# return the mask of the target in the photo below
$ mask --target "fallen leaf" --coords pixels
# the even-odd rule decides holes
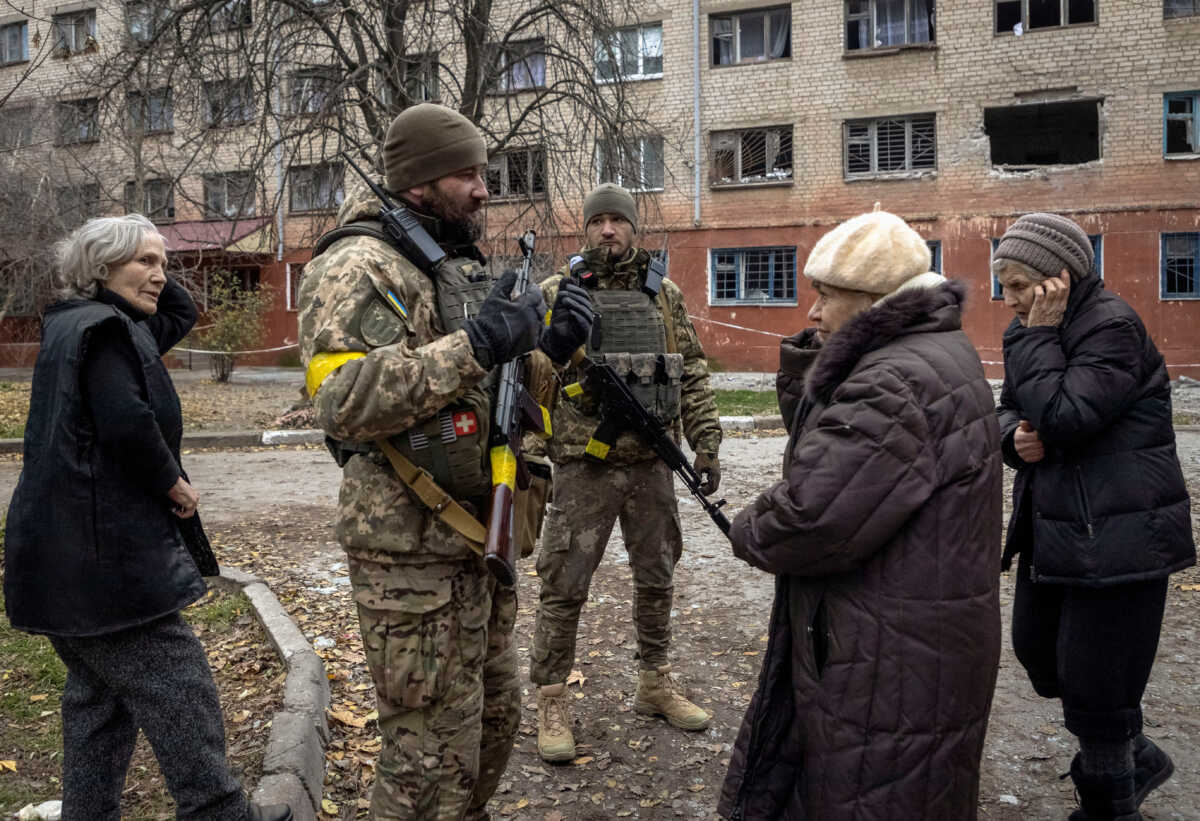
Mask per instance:
[[[321,809],[324,814],[332,816],[337,815],[339,811],[338,805],[329,799],[323,799],[321,802]]]
[[[17,772],[16,760],[0,760],[0,771],[7,770],[13,772]]]
[[[48,697],[47,694],[34,694],[29,697],[30,702],[39,702],[44,700]]]
[[[329,717],[344,725],[361,729],[365,727],[367,722],[367,717],[356,715],[348,711],[337,711],[329,710]]]
[[[583,684],[586,680],[586,678],[579,669],[575,669],[571,671],[566,683],[568,686],[576,682],[582,688]]]
[[[594,756],[581,756],[572,760],[571,764],[578,765],[583,765],[591,762],[594,760]]]

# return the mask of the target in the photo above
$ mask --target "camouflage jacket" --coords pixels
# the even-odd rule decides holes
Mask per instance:
[[[683,355],[681,432],[695,451],[717,454],[722,436],[713,390],[709,383],[708,366],[698,337],[688,315],[682,292],[670,279],[664,279],[660,296],[656,303],[661,309],[664,302],[672,314],[667,326],[674,329],[674,341],[668,340],[669,350]],[[557,396],[552,409],[553,438],[545,444],[555,463],[584,458],[584,448],[600,422],[599,417],[582,412],[579,405]],[[649,253],[634,248],[623,261],[609,266],[593,264],[592,268],[597,277],[597,289],[640,289],[649,261]],[[607,459],[612,465],[631,464],[655,458],[653,451],[643,443],[636,432],[629,431],[620,435]],[[567,273],[565,266],[560,272],[546,279],[542,284],[547,305],[553,305],[560,282]],[[578,371],[569,365],[562,374],[563,385],[577,381]],[[679,422],[674,435],[679,438]]]
[[[301,354],[319,425],[334,439],[363,443],[402,432],[470,392],[479,392],[488,372],[478,364],[465,331],[442,334],[433,281],[389,244],[366,235],[341,238],[306,266],[299,296],[299,333]],[[434,515],[394,474],[381,452],[352,455],[344,468],[338,508],[337,535],[345,550],[372,561],[415,563],[464,558],[472,554],[464,538]],[[338,225],[378,217],[380,203],[364,186],[346,199],[337,217]]]

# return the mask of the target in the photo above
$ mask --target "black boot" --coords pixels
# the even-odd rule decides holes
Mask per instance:
[[[1081,807],[1070,815],[1069,821],[1143,821],[1134,797],[1134,773],[1130,769],[1118,774],[1096,776],[1083,773],[1080,764],[1080,755],[1077,754],[1071,764],[1070,776],[1075,784]]]
[[[251,804],[249,810],[248,821],[292,821],[293,814],[289,806],[285,804],[277,804],[265,805]]]
[[[1170,757],[1150,740],[1140,733],[1133,741],[1133,750],[1135,767],[1134,780],[1134,798],[1136,805],[1140,806],[1149,793],[1170,778],[1174,771],[1174,766]]]

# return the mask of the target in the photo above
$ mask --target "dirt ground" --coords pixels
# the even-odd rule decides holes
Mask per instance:
[[[686,548],[677,575],[672,656],[676,670],[699,703],[716,714],[709,730],[691,734],[636,715],[631,708],[636,685],[630,573],[618,531],[590,591],[579,635],[574,715],[579,757],[572,764],[551,767],[537,757],[535,696],[526,676],[537,590],[532,558],[524,561],[520,582],[519,638],[523,712],[517,747],[492,809],[493,817],[517,820],[712,818],[736,729],[756,683],[772,596],[772,579],[733,558],[725,540],[689,496],[679,496]],[[325,660],[332,679],[334,741],[329,753],[325,796],[336,810],[321,817],[362,817],[379,743],[368,714],[374,705],[349,596],[344,559],[330,529],[339,473],[322,449],[190,452],[185,463],[202,495],[202,510],[222,561],[264,576]],[[1063,728],[1058,703],[1037,698],[1008,647],[1007,628],[1012,598],[1012,578],[1001,580],[1006,638],[983,764],[980,817],[988,819],[1064,819],[1074,805],[1071,781],[1062,779],[1073,752],[1073,739]],[[1142,807],[1146,819],[1200,819],[1200,762],[1195,741],[1200,735],[1200,687],[1192,655],[1200,613],[1200,574],[1193,570],[1173,577],[1156,667],[1144,700],[1148,734],[1174,757],[1177,774]],[[723,487],[732,514],[778,475],[784,440],[780,434],[729,439],[722,449]],[[1193,495],[1200,491],[1200,432],[1180,431],[1180,454]],[[0,499],[9,497],[20,463],[0,461]]]

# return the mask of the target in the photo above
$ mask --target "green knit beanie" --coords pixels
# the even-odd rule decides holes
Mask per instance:
[[[387,186],[394,193],[438,179],[463,169],[485,164],[487,160],[486,144],[475,125],[463,115],[447,107],[433,103],[422,103],[406,109],[395,118],[388,129],[383,149],[383,156]]]
[[[636,203],[630,193],[622,187],[613,183],[601,183],[586,198],[584,202],[584,222],[585,228],[593,217],[599,214],[607,213],[620,215],[630,222],[636,233],[638,229]]]

